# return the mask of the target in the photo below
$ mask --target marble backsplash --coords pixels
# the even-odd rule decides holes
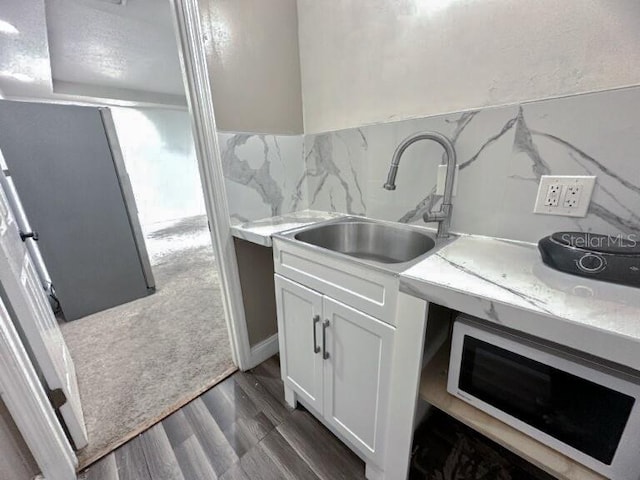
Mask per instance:
[[[243,222],[289,213],[307,207],[307,187],[300,179],[304,177],[303,146],[303,137],[299,135],[270,135],[220,132],[218,136],[231,218],[236,221]]]
[[[442,158],[441,148],[433,142],[420,142],[410,146],[402,158],[397,178],[397,190],[389,192],[382,188],[395,147],[406,136],[422,130],[435,130],[449,136],[455,144],[460,169],[452,219],[452,231],[529,241],[533,242],[552,232],[566,229],[610,233],[640,233],[640,163],[637,158],[640,147],[640,86],[501,107],[375,125],[314,135],[291,136],[219,134],[232,214],[239,219],[254,219],[307,208],[357,214],[388,220],[422,224],[422,213],[438,205],[440,198],[435,195],[436,169]],[[588,214],[584,219],[532,214],[539,177],[544,174],[567,175],[597,175],[597,181]]]

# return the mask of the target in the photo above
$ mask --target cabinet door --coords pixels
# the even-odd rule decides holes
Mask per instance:
[[[324,296],[323,303],[324,311],[323,326],[326,339],[326,358],[324,362],[324,417],[328,422],[353,443],[367,458],[380,461],[384,446],[385,427],[389,390],[389,380],[392,344],[394,332],[393,327],[363,313],[329,298]]]
[[[281,371],[283,382],[318,412],[322,414],[322,380],[323,364],[320,341],[320,336],[322,308],[322,295],[312,290],[290,281],[276,274],[275,279]]]

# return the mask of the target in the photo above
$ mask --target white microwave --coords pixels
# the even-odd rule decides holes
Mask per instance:
[[[448,392],[595,471],[615,480],[640,480],[640,381],[635,377],[537,342],[492,327],[470,317],[459,315],[454,324],[447,388]]]

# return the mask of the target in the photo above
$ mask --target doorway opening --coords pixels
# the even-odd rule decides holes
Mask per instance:
[[[1,84],[5,99],[0,101],[0,147],[7,165],[2,170],[18,208],[11,214],[24,217],[23,233],[39,232],[22,240],[41,260],[39,279],[50,299],[51,311],[42,315],[57,315],[61,336],[74,364],[89,445],[78,450],[79,468],[86,467],[236,371],[230,344],[219,271],[212,246],[188,112],[185,100],[169,4],[164,10],[153,6],[154,24],[146,21],[148,2],[132,2],[126,10],[101,2],[61,2],[50,0],[41,20],[48,36],[50,92],[33,92],[14,84]],[[94,47],[101,30],[125,32],[136,49],[105,48],[100,59],[81,52]],[[56,154],[69,171],[63,176],[59,167],[46,172],[49,180],[34,181],[37,172],[52,166]],[[109,72],[108,51],[117,56],[124,73],[115,80]],[[171,49],[164,40],[151,52],[141,46],[158,43],[158,35],[171,43]],[[114,132],[105,127],[105,110],[112,121]],[[90,148],[103,141],[103,156]],[[127,198],[123,187],[129,181],[133,198]],[[73,29],[73,24],[91,24],[93,29]],[[165,81],[157,81],[159,66],[165,73]],[[70,278],[76,279],[74,288],[63,288]],[[93,33],[80,39],[74,34],[81,31]],[[90,276],[82,269],[93,260]],[[65,202],[85,207],[72,211]],[[85,310],[74,307],[79,298]],[[88,78],[86,68],[92,68],[93,78]],[[31,174],[21,167],[31,163]],[[86,263],[79,256],[88,251]],[[76,165],[64,164],[73,157]],[[108,278],[107,285],[96,280]],[[124,164],[118,167],[118,155]],[[111,243],[111,250],[101,248]]]

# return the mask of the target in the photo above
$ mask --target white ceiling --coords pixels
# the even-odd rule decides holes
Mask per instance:
[[[24,98],[35,97],[66,98],[81,97],[173,105],[184,105],[185,101],[177,47],[168,0],[127,0],[124,5],[113,4],[110,0],[0,0],[4,4],[0,10],[0,90],[6,98]],[[18,33],[3,31],[3,21],[12,25]]]
[[[5,97],[18,96],[40,96],[52,90],[44,8],[43,1],[0,0],[2,4],[0,11],[0,89]]]

